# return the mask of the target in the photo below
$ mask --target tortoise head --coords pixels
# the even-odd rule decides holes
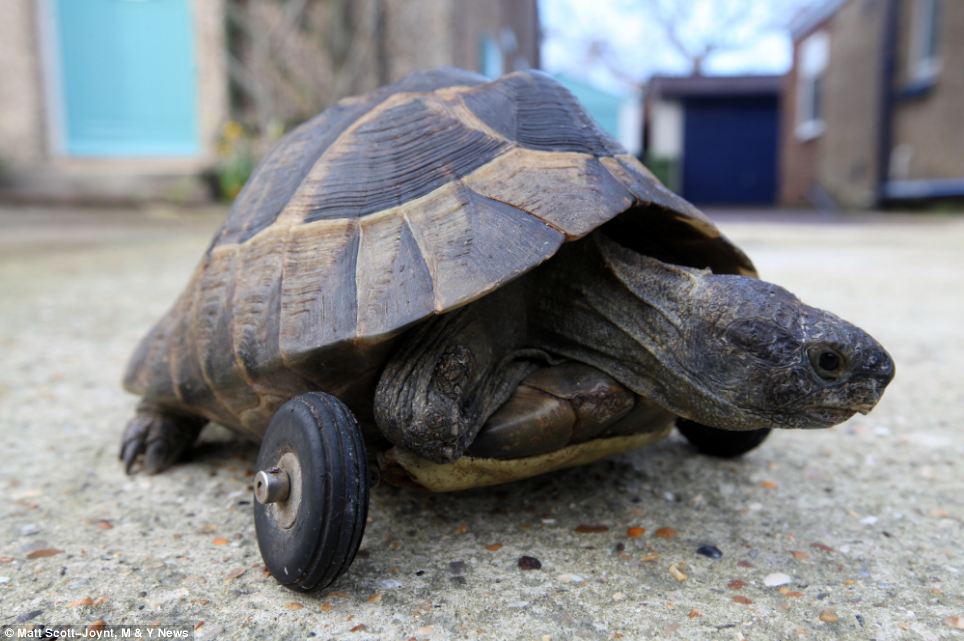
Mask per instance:
[[[806,305],[784,288],[748,277],[710,274],[701,279],[693,302],[706,313],[696,314],[689,336],[691,371],[702,372],[703,383],[710,393],[731,407],[735,427],[765,426],[807,428],[828,427],[842,422],[858,412],[867,413],[874,407],[894,375],[894,362],[883,347],[865,331],[831,313]]]
[[[806,305],[784,288],[755,278],[711,272],[664,262],[629,249],[601,236],[598,243],[608,273],[621,285],[598,297],[612,299],[586,304],[609,315],[608,325],[621,328],[632,339],[597,364],[639,394],[653,398],[674,413],[702,424],[725,429],[746,430],[774,427],[817,428],[839,424],[858,412],[870,412],[895,374],[893,361],[881,345],[863,330],[828,312]],[[646,368],[625,367],[634,360],[646,364]],[[632,310],[629,316],[619,310]]]

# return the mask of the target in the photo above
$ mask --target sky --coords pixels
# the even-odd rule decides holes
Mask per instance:
[[[584,79],[601,88],[618,94],[627,94],[633,91],[632,79],[643,81],[653,73],[672,74],[688,74],[688,62],[667,42],[665,31],[639,7],[644,0],[541,0],[539,8],[543,31],[542,68],[551,73],[565,73]],[[791,64],[791,48],[789,34],[783,26],[758,31],[736,48],[714,54],[708,59],[704,72],[711,75],[748,73],[783,74]],[[703,0],[697,3],[689,24],[681,25],[682,33],[705,33],[710,15],[705,6],[713,2],[725,2],[733,0]],[[591,55],[593,41],[603,42],[610,51],[608,64]],[[805,5],[808,0],[795,0]],[[675,0],[681,2],[692,2],[696,0]]]

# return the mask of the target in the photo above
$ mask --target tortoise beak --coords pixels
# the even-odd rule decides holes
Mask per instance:
[[[866,415],[876,406],[876,402],[868,402],[854,407],[855,410],[861,414]]]
[[[889,354],[882,348],[877,348],[866,358],[863,364],[855,374],[853,386],[854,402],[852,408],[863,414],[869,413],[879,401],[884,391],[895,375],[895,364]]]
[[[869,413],[878,403],[889,380],[882,380],[878,378],[868,378],[851,385],[852,402],[850,408],[865,415]]]

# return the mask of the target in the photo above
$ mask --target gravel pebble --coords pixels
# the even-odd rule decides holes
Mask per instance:
[[[381,588],[387,590],[396,589],[400,588],[404,585],[403,582],[396,579],[383,579],[377,582],[377,586]]]
[[[580,584],[586,581],[585,577],[575,574],[561,574],[558,578],[561,582]]]
[[[43,614],[43,610],[38,609],[26,612],[16,617],[15,623],[24,623],[30,621]]]
[[[764,585],[768,587],[775,587],[787,585],[792,582],[792,578],[788,575],[784,573],[770,573],[763,580]]]
[[[580,533],[603,533],[608,531],[609,527],[605,525],[599,524],[579,524],[574,530],[575,532]]]

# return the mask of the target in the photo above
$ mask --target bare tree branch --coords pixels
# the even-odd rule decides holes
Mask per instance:
[[[384,74],[377,56],[380,0],[225,0],[229,35],[229,75],[244,119],[257,124],[258,130],[263,133],[277,129],[277,125],[307,119],[344,95],[372,88],[375,79]]]
[[[769,32],[785,27],[791,18],[804,6],[813,4],[814,0],[628,0],[625,5],[628,10],[641,11],[659,27],[669,45],[688,63],[691,73],[700,74],[708,58],[723,51],[739,48]]]

